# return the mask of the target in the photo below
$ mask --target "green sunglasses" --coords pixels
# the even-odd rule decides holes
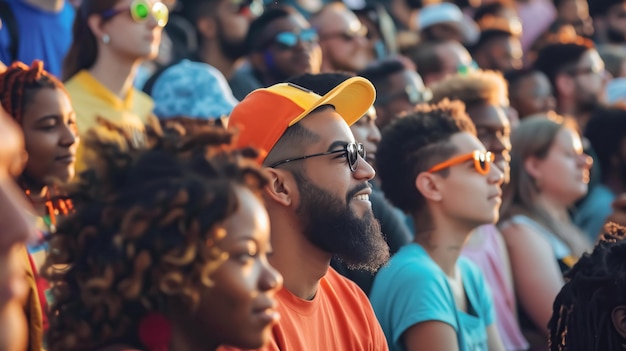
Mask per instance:
[[[163,27],[168,23],[169,15],[169,10],[166,5],[159,1],[152,3],[146,0],[135,0],[131,3],[129,8],[115,9],[110,9],[101,13],[101,16],[106,20],[126,11],[130,11],[131,18],[137,23],[143,23],[147,21],[150,15],[154,17],[159,27]]]

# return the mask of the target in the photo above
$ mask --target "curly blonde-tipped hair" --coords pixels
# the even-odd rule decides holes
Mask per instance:
[[[174,301],[187,309],[179,313],[189,313],[199,304],[201,288],[213,286],[211,275],[228,256],[215,245],[227,234],[222,224],[238,209],[236,187],[247,187],[259,197],[266,180],[256,165],[256,150],[230,150],[232,134],[222,129],[207,126],[193,131],[175,128],[151,132],[147,148],[135,149],[131,141],[112,125],[102,125],[98,130],[88,134],[84,141],[98,156],[90,170],[82,173],[78,182],[68,187],[67,192],[77,211],[60,225],[56,234],[51,237],[49,254],[41,274],[51,282],[54,302],[49,313],[50,325],[47,335],[48,349],[52,351],[95,350],[116,342],[142,349],[137,327],[142,318],[152,312],[164,312],[167,304]]]
[[[500,106],[508,105],[508,88],[507,83],[501,73],[494,71],[482,70],[478,70],[467,74],[459,74],[450,76],[433,86],[432,91],[432,102],[437,102],[447,98],[453,100],[460,100],[465,104],[467,109],[484,104],[492,104]]]

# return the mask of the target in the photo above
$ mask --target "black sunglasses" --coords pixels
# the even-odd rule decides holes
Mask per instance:
[[[269,166],[270,168],[274,168],[280,165],[291,162],[305,159],[339,153],[345,153],[348,160],[349,166],[351,171],[354,172],[357,170],[359,156],[365,160],[366,152],[364,146],[360,143],[347,143],[343,149],[308,155],[291,159],[282,160],[274,163]]]

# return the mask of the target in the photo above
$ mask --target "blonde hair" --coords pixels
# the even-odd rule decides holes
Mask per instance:
[[[513,132],[511,136],[511,142],[512,146],[510,168],[511,166],[511,181],[503,189],[503,202],[501,210],[501,218],[505,220],[517,214],[522,214],[532,218],[560,237],[560,228],[550,216],[537,205],[537,199],[540,193],[540,189],[535,178],[526,170],[524,163],[528,158],[533,157],[543,159],[547,156],[559,132],[566,127],[579,133],[574,120],[552,113],[525,118]]]
[[[468,109],[475,106],[483,104],[492,104],[501,106],[508,103],[508,86],[506,81],[501,73],[495,71],[483,70],[479,70],[468,74],[459,74],[451,76],[434,85],[432,89],[432,101],[437,102],[443,100],[444,98],[460,100],[465,104]]]

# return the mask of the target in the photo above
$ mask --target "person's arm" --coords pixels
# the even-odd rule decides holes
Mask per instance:
[[[553,301],[563,285],[564,281],[552,249],[549,243],[538,233],[526,226],[518,224],[513,224],[501,229],[508,251],[512,269],[516,294],[522,307],[538,329],[544,336],[548,335],[547,324],[551,317]]]
[[[497,251],[501,259],[502,266],[501,270],[504,275],[505,283],[510,290],[511,291],[515,292],[514,287],[513,277],[510,259],[509,254],[507,250],[506,245],[501,233],[498,231],[494,239],[497,247]]]
[[[402,337],[402,341],[407,351],[420,351],[424,350],[435,351],[459,351],[457,334],[453,327],[446,323],[438,321],[427,321],[413,325],[405,331]]]
[[[505,351],[505,348],[495,323],[493,323],[487,327],[487,331],[488,347],[489,351]]]

